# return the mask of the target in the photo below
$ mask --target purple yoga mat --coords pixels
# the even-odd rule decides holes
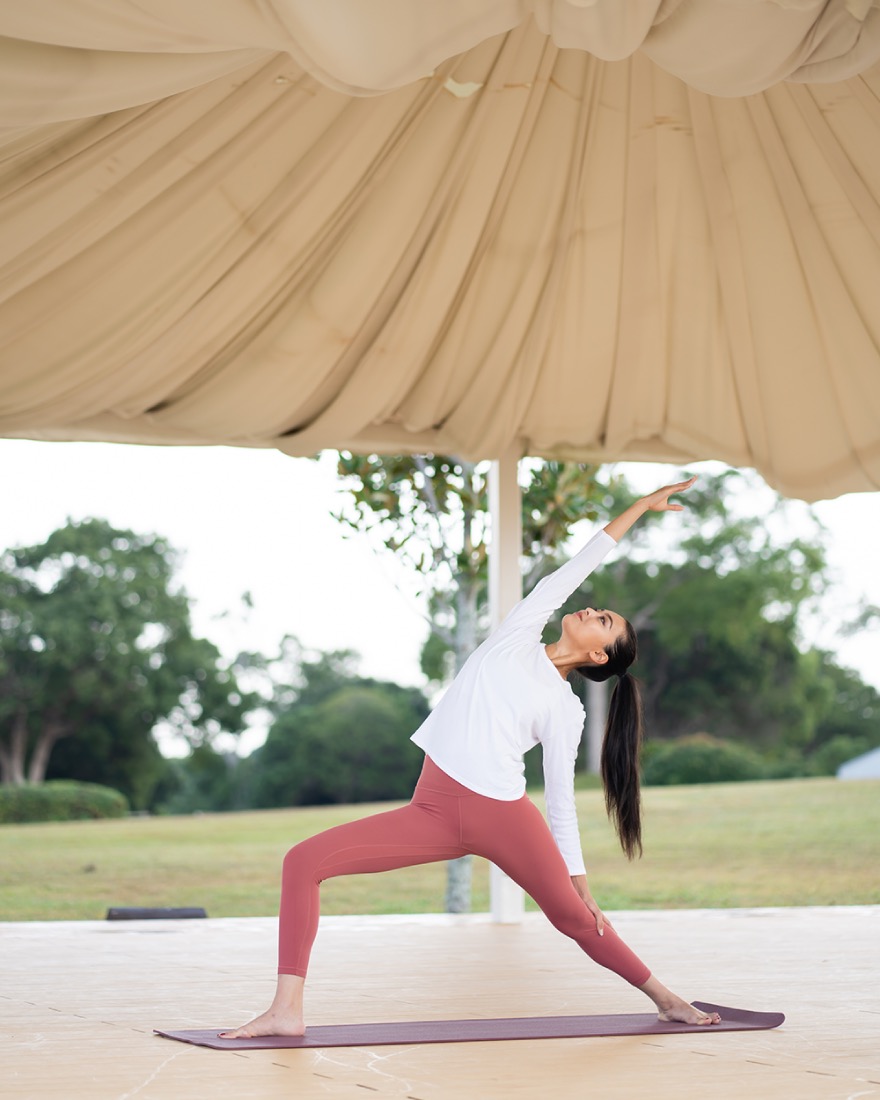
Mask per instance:
[[[571,1016],[460,1020],[416,1021],[311,1026],[303,1037],[266,1037],[234,1040],[218,1038],[218,1032],[225,1028],[169,1031],[156,1029],[157,1035],[201,1046],[225,1050],[365,1046],[611,1036],[733,1031],[776,1028],[785,1020],[782,1013],[756,1012],[715,1005],[697,1001],[694,1005],[706,1012],[718,1012],[723,1019],[719,1025],[692,1025],[677,1023],[659,1023],[654,1013],[593,1016]]]

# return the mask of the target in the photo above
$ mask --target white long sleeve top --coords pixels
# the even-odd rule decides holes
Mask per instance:
[[[600,531],[572,558],[538,584],[512,611],[466,662],[449,689],[412,738],[443,771],[470,790],[494,799],[514,801],[525,793],[523,753],[542,743],[547,815],[550,829],[571,875],[585,874],[574,796],[574,769],[585,718],[582,704],[548,658],[541,640],[542,629],[551,615],[617,544],[606,532]]]

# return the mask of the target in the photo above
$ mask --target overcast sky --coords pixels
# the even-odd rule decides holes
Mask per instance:
[[[322,649],[351,648],[361,653],[360,672],[409,684],[420,684],[419,651],[427,630],[415,583],[390,554],[378,555],[364,536],[343,537],[343,530],[330,514],[341,502],[332,454],[318,462],[289,458],[274,451],[226,448],[171,448],[0,440],[1,506],[0,543],[3,547],[39,542],[67,520],[96,516],[140,532],[161,534],[183,554],[179,578],[193,600],[194,625],[230,656],[245,648],[273,655],[283,634],[294,633],[306,646]],[[880,605],[880,574],[876,562],[880,525],[880,493],[855,494],[816,506],[817,514],[831,530],[831,565],[838,582],[827,620],[811,623],[809,640],[839,651],[840,658],[880,688],[880,642],[876,631],[845,642],[836,637],[833,621],[862,595]],[[644,490],[663,483],[671,469],[628,464],[625,471]],[[252,595],[253,609],[247,610],[240,599],[245,591]]]

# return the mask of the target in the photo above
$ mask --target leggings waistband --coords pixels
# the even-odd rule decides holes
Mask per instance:
[[[459,797],[467,796],[480,797],[477,793],[466,787],[445,773],[430,757],[426,755],[416,789],[416,794],[419,789]]]

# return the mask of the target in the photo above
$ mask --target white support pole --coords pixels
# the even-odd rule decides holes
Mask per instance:
[[[499,625],[503,618],[522,597],[522,583],[520,560],[522,539],[521,494],[517,476],[520,451],[512,444],[491,466],[489,478],[489,502],[491,522],[491,540],[489,558],[489,601],[492,630]],[[490,897],[492,919],[499,923],[519,923],[524,915],[524,895],[522,889],[493,864],[490,867]]]

